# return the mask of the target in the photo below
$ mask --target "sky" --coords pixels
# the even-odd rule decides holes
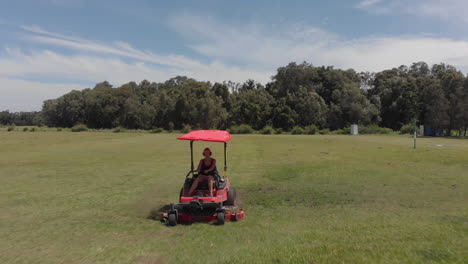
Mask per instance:
[[[184,75],[202,81],[220,82],[229,80],[239,82],[252,79],[266,84],[278,68],[292,62],[309,62],[316,66],[329,65],[339,68],[373,72],[421,61],[431,64],[443,62],[455,66],[464,73],[468,72],[468,0],[333,0],[326,1],[298,0],[236,0],[174,0],[170,1],[70,0],[0,0],[0,111],[39,111],[44,100],[56,98],[70,91],[93,87],[97,83],[105,80],[116,86],[132,81],[139,83],[143,80],[162,82],[178,75]]]

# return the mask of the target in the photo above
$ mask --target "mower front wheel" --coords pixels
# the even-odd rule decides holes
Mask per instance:
[[[168,215],[168,225],[171,226],[176,226],[177,224],[177,218],[175,213],[172,213]]]
[[[217,220],[216,224],[219,225],[224,225],[225,219],[225,217],[224,212],[219,212],[217,215]]]

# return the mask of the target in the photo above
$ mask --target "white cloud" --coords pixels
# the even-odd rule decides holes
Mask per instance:
[[[188,65],[184,68],[174,67],[157,67],[141,61],[127,62],[118,58],[113,58],[85,55],[64,55],[48,50],[26,54],[18,50],[6,49],[8,56],[0,58],[0,76],[20,77],[37,76],[44,78],[74,79],[94,83],[107,80],[116,85],[132,81],[139,81],[146,79],[153,81],[164,81],[177,75],[186,75],[201,80],[223,82],[221,81],[230,80],[242,82],[249,78],[260,80],[266,82],[270,73],[250,71],[236,67],[229,67],[217,61],[207,64],[200,64],[200,67],[193,67],[193,65]]]
[[[126,42],[118,41],[111,44],[101,43],[80,38],[53,33],[36,26],[22,28],[33,34],[24,35],[24,38],[29,41],[67,48],[77,51],[79,55],[63,55],[50,51],[44,51],[30,55],[26,55],[20,52],[8,52],[14,57],[14,61],[22,61],[21,67],[15,68],[19,71],[29,71],[34,72],[39,71],[45,74],[50,73],[59,74],[57,73],[77,75],[96,81],[101,81],[103,78],[119,84],[129,81],[147,79],[158,81],[163,81],[176,75],[186,75],[200,80],[213,81],[222,81],[226,80],[243,81],[249,78],[255,78],[265,82],[269,79],[264,77],[265,72],[258,72],[254,70],[247,70],[232,66],[228,66],[214,59],[209,63],[204,63],[179,55],[162,55],[147,51],[138,50]],[[28,68],[20,70],[29,60],[35,63],[30,63]],[[129,59],[133,62],[124,62],[123,59]]]
[[[125,42],[104,43],[47,31],[37,26],[24,27],[23,39],[30,42],[44,44],[50,48],[25,52],[18,49],[5,49],[4,55],[0,55],[0,87],[2,95],[0,102],[0,109],[24,110],[39,109],[44,99],[56,97],[72,89],[83,88],[83,83],[92,84],[106,80],[115,85],[133,81],[139,82],[144,79],[152,81],[163,81],[178,75],[185,75],[199,80],[216,81],[232,80],[241,82],[250,78],[266,83],[277,68],[292,61],[301,62],[305,60],[316,65],[331,65],[341,68],[353,68],[359,71],[377,71],[425,60],[428,64],[444,62],[455,66],[464,71],[468,71],[468,42],[454,39],[422,36],[382,36],[347,39],[317,27],[310,27],[296,24],[268,26],[255,24],[223,24],[214,19],[181,14],[169,20],[169,25],[179,33],[186,37],[188,46],[208,59],[208,63],[175,54],[164,55],[138,49]],[[56,47],[66,48],[70,52],[64,53],[52,50]],[[50,83],[29,81],[20,81],[20,79],[37,80],[49,80]],[[379,5],[381,1],[368,1],[367,6]],[[69,84],[53,84],[62,82],[69,79]]]
[[[365,8],[373,6],[383,1],[384,0],[363,0],[359,2],[356,6],[358,8]]]
[[[138,82],[144,79],[152,81],[164,81],[177,75],[186,75],[199,80],[216,81],[232,80],[242,82],[250,78],[266,82],[271,73],[252,72],[236,67],[228,67],[218,62],[211,63],[199,68],[190,68],[182,69],[167,67],[154,67],[139,61],[129,63],[117,58],[106,58],[83,55],[65,55],[47,50],[30,54],[25,54],[18,50],[8,50],[8,56],[0,59],[0,94],[2,94],[0,102],[0,110],[10,109],[15,111],[20,110],[39,110],[43,100],[57,97],[73,89],[82,89],[87,87],[71,83],[63,84],[17,80],[20,78],[27,78],[31,76],[41,79],[53,80],[57,79],[61,80],[65,79],[78,80],[82,83],[89,83],[88,87],[92,87],[94,83],[107,80],[116,86],[130,81]]]
[[[47,0],[47,2],[53,5],[60,7],[70,8],[74,8],[83,6],[83,0]]]
[[[42,78],[57,79],[55,78],[78,80],[90,83],[94,83],[105,80],[108,80],[116,84],[121,84],[133,80],[139,81],[145,79],[161,80],[161,78],[166,78],[168,75],[177,73],[170,70],[159,70],[149,67],[142,62],[127,63],[117,58],[108,58],[85,55],[65,55],[47,50],[26,54],[18,50],[6,49],[8,56],[4,58],[0,58],[0,63],[1,75],[19,77],[37,76]]]
[[[111,55],[129,58],[152,63],[163,65],[179,67],[202,67],[203,65],[195,61],[182,56],[172,55],[165,56],[159,55],[149,52],[142,51],[132,48],[130,44],[121,41],[110,44],[104,44],[80,38],[53,33],[45,30],[37,26],[24,26],[23,29],[32,33],[24,36],[24,39],[31,41],[55,46],[59,46],[83,52],[91,52],[103,55]]]
[[[438,63],[442,62],[452,64],[464,70],[468,70],[468,42],[451,39],[421,36],[367,37],[352,39],[345,39],[319,28],[290,25],[280,29],[254,25],[230,25],[218,23],[212,19],[179,14],[176,19],[171,19],[171,25],[180,33],[184,35],[192,41],[190,45],[194,50],[206,56],[220,60],[226,60],[239,63],[245,63],[260,68],[272,69],[292,61],[301,62],[305,60],[316,65],[331,65],[342,68],[353,68],[359,71],[378,71],[423,60],[429,63]]]
[[[0,77],[0,111],[8,110],[13,111],[35,111],[40,110],[43,101],[49,99],[58,97],[72,90],[80,90],[86,88],[80,85],[61,83],[47,83],[41,82],[20,80]]]
[[[26,53],[18,49],[6,48],[4,56],[0,56],[0,89],[8,89],[8,96],[3,93],[0,102],[0,109],[25,110],[38,110],[44,99],[54,98],[72,89],[85,88],[81,85],[73,84],[75,82],[92,84],[106,80],[115,85],[119,85],[131,81],[139,82],[144,79],[161,82],[178,75],[185,75],[203,81],[217,81],[221,82],[227,80],[242,82],[250,78],[263,82],[267,82],[271,73],[245,69],[240,67],[226,65],[215,59],[208,63],[204,63],[179,55],[161,55],[133,48],[130,44],[123,42],[117,42],[110,44],[96,42],[76,37],[53,33],[36,26],[22,27],[28,34],[23,34],[23,39],[35,43],[41,43],[53,47],[60,47],[75,50],[75,54],[65,54],[49,50],[32,51]],[[32,79],[31,77],[42,80],[50,80],[50,83],[29,81],[21,81],[21,79]],[[71,84],[53,84],[63,79],[70,80]],[[44,92],[47,86],[50,92]],[[41,93],[45,96],[35,96]]]
[[[304,51],[308,51],[325,47],[330,45],[338,40],[338,36],[330,32],[328,32],[316,27],[305,27],[302,25],[282,25],[274,28],[273,30],[263,25],[253,24],[241,24],[231,25],[223,24],[211,18],[201,17],[184,14],[179,14],[170,18],[170,26],[175,30],[189,39],[192,43],[187,45],[197,52],[208,57],[243,65],[250,64],[264,69],[273,70],[285,63],[298,60],[309,60],[314,58],[303,57]]]
[[[456,66],[460,69],[464,70],[468,70],[468,42],[442,38],[412,37],[383,37],[379,38],[365,38],[345,42],[329,50],[324,50],[321,57],[326,60],[332,65],[339,65],[346,68],[350,67],[362,71],[378,71],[402,65],[408,65],[414,62],[423,61],[432,64],[443,62]]]
[[[355,7],[371,12],[380,14],[385,13],[392,13],[413,15],[420,16],[434,17],[447,21],[468,23],[468,1],[464,0],[414,0],[410,1],[406,0],[363,0],[358,2]]]

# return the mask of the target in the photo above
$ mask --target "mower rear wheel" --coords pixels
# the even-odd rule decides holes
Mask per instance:
[[[224,205],[229,206],[235,206],[236,204],[236,192],[234,188],[230,188],[227,195],[228,196],[226,202],[225,200]]]
[[[216,224],[219,225],[224,225],[225,219],[225,217],[224,212],[219,212],[217,215],[217,220]]]
[[[176,226],[177,224],[177,218],[175,213],[172,213],[168,215],[168,222],[169,226]]]

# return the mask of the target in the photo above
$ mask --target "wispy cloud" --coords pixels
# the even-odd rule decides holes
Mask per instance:
[[[202,62],[176,54],[163,55],[137,49],[125,42],[103,43],[74,36],[65,35],[49,31],[37,26],[23,26],[22,39],[29,42],[45,44],[49,48],[41,50],[35,50],[26,52],[15,48],[5,48],[3,54],[0,58],[0,87],[8,87],[9,98],[23,98],[23,103],[19,104],[5,99],[0,102],[0,109],[25,110],[38,110],[44,99],[53,98],[62,94],[66,90],[79,88],[85,88],[84,83],[91,87],[95,83],[107,80],[115,85],[119,85],[131,81],[139,81],[146,79],[153,81],[163,81],[178,75],[184,75],[204,81],[217,81],[221,82],[227,80],[242,82],[250,78],[265,82],[269,80],[272,72],[252,70],[226,64],[214,59],[207,63]],[[42,91],[49,82],[49,92],[37,97],[38,91]],[[58,46],[75,52],[61,53],[55,50]],[[36,102],[25,107],[24,102]],[[37,88],[33,88],[36,79]],[[26,94],[24,90],[31,90]],[[65,89],[56,89],[63,86]],[[23,109],[17,109],[20,105]],[[67,83],[62,82],[69,79]],[[46,84],[43,80],[48,80]]]
[[[232,80],[241,82],[250,78],[266,83],[277,68],[292,61],[301,62],[305,60],[316,65],[331,65],[342,68],[353,68],[359,71],[378,71],[418,61],[425,61],[429,63],[448,63],[468,72],[468,41],[420,35],[404,36],[379,36],[348,39],[318,27],[287,23],[269,26],[258,24],[225,24],[214,18],[197,16],[186,14],[178,14],[168,20],[169,26],[185,38],[188,47],[205,58],[204,61],[177,54],[161,54],[146,50],[139,49],[124,41],[108,42],[100,42],[73,35],[51,32],[38,26],[23,26],[22,31],[22,39],[33,44],[39,43],[38,47],[45,47],[26,51],[14,48],[5,48],[0,56],[0,87],[8,87],[9,98],[23,98],[27,104],[3,99],[0,103],[0,109],[28,110],[39,109],[43,99],[56,97],[68,89],[84,88],[98,82],[105,80],[117,85],[130,81],[139,81],[146,79],[153,81],[163,81],[178,75],[186,75],[199,80],[214,81]],[[383,4],[388,2],[383,0],[364,3],[369,7]],[[42,92],[48,84],[51,91]],[[34,88],[35,79],[38,88]]]
[[[130,58],[145,62],[163,65],[179,67],[185,68],[190,67],[203,67],[203,65],[195,61],[182,56],[174,55],[163,56],[150,52],[138,50],[134,48],[129,44],[121,41],[110,44],[105,44],[81,38],[54,33],[43,29],[37,26],[22,26],[23,29],[34,34],[26,34],[23,38],[30,41],[73,49],[82,52],[91,52],[103,55],[112,55]]]
[[[71,49],[76,51],[79,55],[62,55],[49,51],[43,51],[41,56],[48,56],[49,58],[36,59],[39,63],[42,59],[47,62],[54,61],[53,66],[59,62],[70,61],[70,64],[75,61],[80,62],[90,62],[91,65],[99,65],[109,70],[109,79],[120,84],[123,78],[127,80],[138,80],[155,77],[153,80],[157,80],[161,81],[176,75],[189,75],[200,80],[215,81],[222,81],[226,80],[243,81],[249,78],[257,78],[261,81],[266,81],[269,79],[264,77],[265,72],[258,72],[254,70],[248,70],[233,66],[226,65],[217,60],[213,60],[209,63],[205,63],[177,54],[162,55],[147,51],[140,50],[133,47],[128,43],[121,41],[117,41],[113,43],[102,43],[73,36],[68,36],[47,31],[37,26],[23,27],[23,29],[31,33],[23,36],[25,40],[46,44],[52,46]],[[39,54],[28,55],[20,54],[17,58],[27,58],[27,60],[34,60]],[[81,73],[77,68],[70,72],[76,74],[88,74],[85,66]],[[117,69],[125,69],[126,74],[121,74]],[[123,59],[129,59],[133,62],[124,62]],[[135,74],[140,71],[143,74]],[[142,77],[144,73],[148,77]],[[92,69],[93,72],[97,69]],[[104,66],[109,63],[107,67]]]
[[[47,2],[53,5],[60,7],[70,8],[74,8],[83,6],[84,2],[84,0],[47,0]]]
[[[286,25],[282,28],[269,28],[257,25],[233,25],[223,24],[210,18],[179,14],[172,21],[172,27],[181,34],[186,36],[191,43],[189,46],[195,51],[208,57],[223,60],[254,65],[259,68],[270,68],[280,66],[292,61],[301,62],[305,60],[317,65],[332,65],[343,68],[353,68],[359,71],[377,71],[418,61],[425,61],[429,63],[450,63],[468,71],[468,42],[446,38],[442,38],[422,36],[387,36],[365,37],[353,39],[346,39],[337,35],[319,28],[294,25]]]
[[[433,17],[447,21],[468,23],[468,1],[464,0],[414,0],[410,1],[406,0],[362,0],[355,5],[355,7],[374,13],[382,14],[386,13],[391,14],[403,14],[419,16]]]
[[[366,8],[374,6],[379,3],[383,1],[384,0],[363,0],[356,4],[356,7],[359,8]]]
[[[197,52],[208,57],[243,65],[250,65],[271,70],[287,62],[294,61],[311,60],[315,58],[307,57],[312,51],[332,45],[340,39],[337,35],[317,27],[310,27],[299,24],[288,24],[278,25],[273,28],[257,24],[224,24],[212,18],[208,17],[195,16],[187,14],[178,14],[170,18],[169,22],[171,27],[179,33],[187,38],[188,42],[188,46]]]

